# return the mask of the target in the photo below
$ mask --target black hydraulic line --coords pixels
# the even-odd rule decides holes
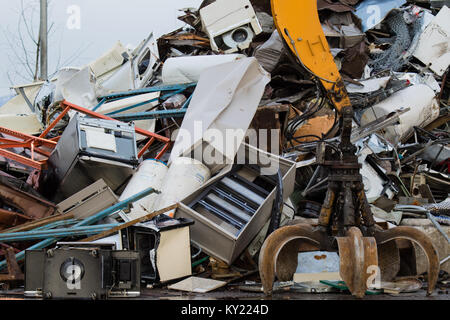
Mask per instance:
[[[283,206],[284,201],[283,200],[283,187],[282,174],[280,169],[278,169],[277,178],[277,183],[276,194],[272,208],[271,218],[268,230],[266,236],[266,238],[274,231],[278,229],[280,227],[281,217]]]

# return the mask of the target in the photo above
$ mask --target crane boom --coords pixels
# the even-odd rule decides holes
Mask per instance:
[[[272,0],[271,3],[272,12],[275,24],[279,33],[283,38],[293,54],[297,57],[298,61],[307,71],[320,80],[335,108],[342,114],[344,107],[350,107],[351,104],[340,74],[330,50],[327,40],[321,26],[317,9],[317,0],[297,0],[293,1],[285,0]]]

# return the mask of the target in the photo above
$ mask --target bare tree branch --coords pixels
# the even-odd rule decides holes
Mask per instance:
[[[34,29],[29,27],[27,20],[28,20],[25,16],[24,0],[21,0],[21,17],[25,25],[25,28],[31,41],[33,41],[36,46],[38,43],[38,42],[35,38],[33,33],[32,30]],[[34,16],[35,10],[33,7],[29,7],[32,9],[31,20],[31,22]]]
[[[8,72],[7,70],[6,75],[10,84],[10,86],[14,86],[14,81],[13,83],[9,70]]]
[[[32,71],[31,65],[29,59],[29,52],[27,52],[26,45],[25,45],[21,30],[20,26],[21,24],[21,20],[19,20],[17,28],[18,29],[17,32],[19,39],[21,47],[24,53],[24,58],[26,63],[25,68],[26,66],[27,71],[29,71],[32,78],[34,78],[33,69]]]
[[[21,0],[16,12],[19,18],[17,24],[15,32],[13,32],[6,27],[4,29],[0,24],[0,30],[4,33],[7,45],[9,48],[8,58],[10,65],[10,71],[7,72],[8,79],[12,85],[14,79],[27,82],[38,80],[39,71],[40,41],[38,33],[39,29],[37,19],[39,16],[39,0]],[[52,48],[56,54],[57,58],[52,60],[54,69],[49,78],[53,77],[63,65],[69,65],[93,44],[91,43],[84,43],[61,63],[63,59],[63,49],[61,45],[53,45]],[[60,31],[61,37],[51,44],[63,43],[63,37],[64,29],[60,30],[54,22],[49,23],[49,27],[47,31],[49,39]],[[49,9],[54,2],[48,0]],[[53,63],[56,62],[56,67]]]
[[[72,55],[63,62],[63,65],[69,65],[77,58],[86,50],[92,45],[92,42],[85,45],[86,46],[81,45]]]
[[[17,51],[16,47],[11,41],[10,37],[4,32],[5,38],[8,43],[9,46],[14,55],[14,56],[22,65],[26,64],[26,63],[19,53]],[[9,54],[8,57],[8,58],[10,62],[13,66],[17,64],[14,59],[13,60]]]

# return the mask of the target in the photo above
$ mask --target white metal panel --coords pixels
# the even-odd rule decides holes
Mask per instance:
[[[425,64],[430,66],[430,69],[438,75],[443,77],[443,75],[450,64],[450,10],[448,7],[444,6],[435,18],[426,28],[420,37],[419,44],[414,54],[414,56]]]

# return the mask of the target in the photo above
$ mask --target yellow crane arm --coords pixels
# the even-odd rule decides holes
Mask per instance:
[[[320,80],[328,95],[337,110],[342,113],[344,108],[351,106],[350,100],[347,93],[338,69],[336,65],[320,23],[317,7],[317,0],[271,0],[271,5],[273,17],[278,31],[292,52],[297,58],[299,63],[309,72]]]

